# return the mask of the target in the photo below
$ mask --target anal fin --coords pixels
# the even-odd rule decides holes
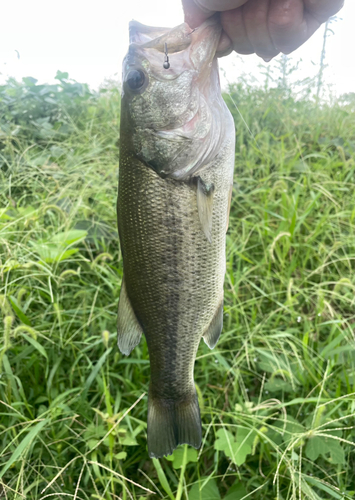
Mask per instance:
[[[123,354],[128,355],[139,342],[143,332],[140,324],[137,319],[128,296],[124,278],[123,278],[121,287],[118,310],[117,326],[118,338],[117,340],[119,349]]]
[[[223,327],[223,298],[221,303],[218,307],[212,320],[209,326],[203,335],[203,339],[210,349],[214,348],[218,341]]]
[[[211,243],[212,241],[212,222],[213,200],[214,186],[213,184],[209,185],[204,182],[200,177],[197,177],[197,204],[199,217],[202,227],[204,233],[207,239]]]

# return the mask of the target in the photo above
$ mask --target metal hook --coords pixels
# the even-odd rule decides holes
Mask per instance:
[[[168,54],[167,42],[166,44],[165,42],[164,47],[164,51],[165,55],[163,67],[166,69],[169,69],[170,67],[169,59]]]

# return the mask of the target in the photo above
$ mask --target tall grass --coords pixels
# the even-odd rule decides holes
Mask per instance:
[[[146,445],[146,395],[149,379],[149,360],[145,340],[126,358],[117,351],[115,335],[116,312],[122,274],[115,213],[119,136],[119,92],[113,88],[94,94],[61,73],[56,86],[40,86],[30,79],[21,84],[11,81],[0,89],[0,297],[2,339],[0,389],[0,495],[8,499],[133,499],[151,498],[253,500],[352,499],[355,493],[354,472],[355,359],[354,336],[354,264],[355,102],[351,95],[334,104],[318,106],[311,100],[296,101],[287,88],[263,90],[233,84],[225,98],[235,118],[237,143],[234,191],[227,242],[224,330],[219,343],[212,352],[202,342],[194,369],[203,420],[203,445],[199,451],[183,446],[167,459],[149,460]]]

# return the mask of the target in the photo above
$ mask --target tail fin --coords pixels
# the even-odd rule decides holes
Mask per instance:
[[[166,455],[170,455],[179,444],[188,444],[198,449],[201,444],[201,422],[200,413],[196,391],[194,387],[190,397],[182,401],[164,400],[159,400],[149,395],[148,402],[148,452],[150,457],[160,458]]]

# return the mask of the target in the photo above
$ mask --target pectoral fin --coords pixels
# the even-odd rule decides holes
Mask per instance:
[[[125,283],[125,279],[123,277],[120,294],[118,310],[117,330],[118,332],[118,346],[121,352],[127,356],[140,341],[141,336],[143,332],[140,324],[137,319],[128,296]]]
[[[200,177],[197,177],[197,204],[199,217],[202,227],[204,233],[207,239],[211,243],[212,241],[212,220],[213,204],[214,184],[207,185]]]
[[[214,348],[218,341],[223,327],[223,298],[219,307],[218,307],[214,316],[209,326],[203,335],[203,339],[210,349]]]

